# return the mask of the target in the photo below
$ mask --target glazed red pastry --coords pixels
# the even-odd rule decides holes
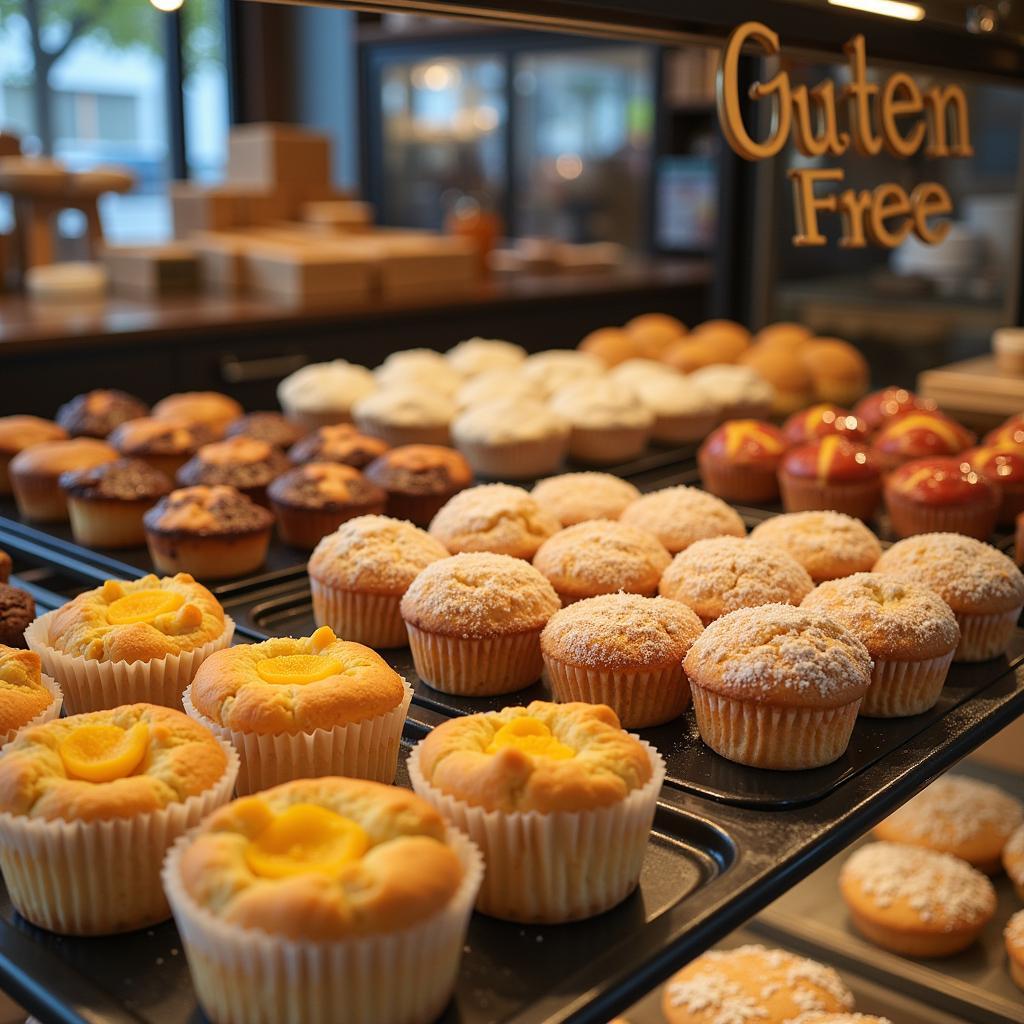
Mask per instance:
[[[882,471],[879,461],[867,445],[846,439],[836,433],[789,450],[783,458],[779,471],[779,483],[785,511],[833,510],[863,519],[872,519],[882,497]]]
[[[937,405],[933,400],[921,398],[907,389],[896,387],[887,387],[866,396],[858,402],[854,408],[854,414],[863,420],[871,431],[875,431],[890,419],[902,413],[910,411],[936,411]]]
[[[1001,502],[998,517],[999,524],[1012,525],[1020,513],[1024,511],[1024,447],[982,445],[963,452],[959,458],[974,470],[982,474],[995,484],[1001,495]]]
[[[866,422],[839,406],[827,403],[819,403],[793,414],[787,419],[783,427],[783,432],[789,444],[797,445],[812,441],[817,438],[832,434],[840,435],[850,440],[865,440],[868,436],[869,432]]]
[[[951,418],[939,412],[922,412],[912,411],[893,417],[875,434],[872,442],[874,450],[885,469],[893,469],[912,460],[929,457],[944,457],[956,455],[976,442],[976,436]]]
[[[985,435],[983,443],[987,446],[1012,447],[1024,451],[1024,420],[1019,415],[1011,418]]]
[[[988,539],[995,527],[1001,499],[998,488],[984,475],[975,471],[959,458],[928,458],[909,462],[888,474],[885,480],[885,501],[893,533],[902,538],[921,533],[944,532],[959,533],[983,541]]]
[[[726,500],[741,502],[775,502],[779,496],[777,473],[780,462],[788,446],[782,430],[767,422],[751,419],[736,419],[725,422],[707,437],[698,451],[698,464],[704,487],[710,492]]]

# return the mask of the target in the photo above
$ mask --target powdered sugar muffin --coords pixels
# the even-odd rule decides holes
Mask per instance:
[[[939,698],[960,638],[960,631],[952,611],[940,597],[923,586],[875,573],[857,573],[852,576],[824,582],[803,600],[803,606],[825,614],[846,628],[864,643],[873,660],[872,683],[861,706],[860,714],[871,717],[898,717],[919,714],[933,706]]]
[[[547,680],[558,702],[582,701],[611,706],[624,728],[641,728],[667,722],[682,713],[690,702],[689,686],[682,660],[703,628],[695,614],[681,604],[666,599],[619,593],[582,600],[554,614],[541,635],[541,647]]]
[[[1000,872],[1002,852],[1014,830],[1024,822],[1024,804],[999,788],[961,775],[949,774],[938,779],[875,827],[874,834],[879,839],[948,853],[966,861],[982,872],[992,875]]]
[[[534,387],[534,394],[542,398],[549,397],[562,387],[579,379],[598,377],[604,374],[605,368],[601,360],[591,354],[570,349],[551,349],[529,355],[518,369],[518,375]]]
[[[1003,848],[1002,859],[1003,866],[1019,897],[1024,901],[1024,825],[1020,825],[1012,834]]]
[[[527,562],[503,554],[463,553],[432,563],[417,576],[400,601],[416,670],[421,679],[440,691],[475,696],[509,693],[533,682],[541,675],[540,633],[561,603],[547,579]]]
[[[417,348],[391,353],[373,373],[378,387],[383,390],[414,388],[451,397],[456,393],[463,382],[464,376],[445,356],[431,349]]]
[[[842,1012],[853,1008],[853,996],[835,970],[791,953],[758,945],[746,945],[727,951],[713,950],[698,957],[671,978],[664,988],[661,1010],[669,1024],[742,1024],[755,1021],[761,1024],[790,1024],[795,1016],[805,1011]]]
[[[722,407],[710,392],[690,378],[662,366],[660,373],[637,371],[622,376],[655,418],[650,432],[652,440],[665,444],[679,444],[700,440],[713,430],[718,421]],[[624,370],[629,364],[624,364],[616,370]],[[631,359],[631,363],[643,362]]]
[[[487,484],[463,490],[448,501],[431,522],[429,530],[450,552],[487,551],[531,560],[543,542],[559,531],[561,524],[551,513],[544,509],[522,488],[504,484]]]
[[[277,386],[277,398],[286,415],[308,429],[339,423],[352,422],[351,410],[354,403],[374,392],[377,387],[373,374],[364,367],[339,359],[333,361],[306,365],[285,378]]]
[[[19,729],[52,720],[60,714],[62,703],[62,694],[56,681],[41,673],[41,659],[37,653],[13,648],[0,644],[0,747],[13,739]]]
[[[696,488],[684,486],[674,486],[644,495],[625,509],[620,518],[621,522],[647,531],[655,535],[672,555],[684,550],[697,540],[724,535],[742,537],[746,535],[746,528],[738,513],[720,499]]]
[[[579,703],[557,704],[535,701],[528,706],[461,717],[436,726],[414,750],[408,764],[413,788],[482,849],[487,872],[477,905],[483,913],[508,920],[555,923],[594,916],[624,900],[637,886],[665,766],[655,749],[622,730],[614,712],[606,706]]]
[[[1012,979],[1020,988],[1024,989],[1024,909],[1013,915],[1008,922],[1004,932],[1004,939],[1009,961],[1009,968]]]
[[[532,562],[551,582],[563,604],[597,595],[623,592],[652,596],[656,593],[661,576],[671,560],[669,553],[653,534],[612,520],[592,520],[563,529],[542,544]]]
[[[860,847],[845,863],[840,874],[839,888],[857,930],[872,943],[898,954],[924,958],[948,956],[965,949],[976,940],[996,910],[996,895],[990,880],[967,863],[949,854],[888,842],[878,842]]]
[[[457,412],[454,401],[447,393],[407,383],[382,389],[356,402],[352,408],[352,415],[359,429],[367,434],[380,438],[392,446],[416,444],[444,445],[450,442],[450,425]]]
[[[584,472],[558,475],[539,481],[532,489],[531,496],[544,509],[554,514],[564,527],[595,519],[606,519],[617,520],[628,505],[640,497],[639,489],[627,481],[607,473]]]
[[[772,604],[730,612],[709,625],[692,646],[683,664],[691,684],[698,728],[705,743],[727,759],[756,767],[790,770],[818,767],[832,763],[846,751],[861,701],[870,684],[871,660],[864,645],[844,628],[823,615],[787,605]]]
[[[938,594],[954,611],[961,633],[961,640],[953,660],[960,662],[983,661],[1005,653],[1024,604],[1024,577],[1013,561],[988,544],[958,534],[935,533],[919,535],[900,541],[884,552],[875,564],[874,571],[899,577],[924,586]]]
[[[833,511],[806,511],[775,516],[755,526],[750,535],[752,540],[782,548],[804,566],[815,583],[872,570],[882,552],[878,538],[858,519]]]
[[[798,605],[813,588],[813,581],[801,565],[781,549],[739,537],[723,536],[696,541],[675,557],[662,576],[659,587],[660,595],[688,605],[706,625],[727,613],[742,608],[774,603]]]
[[[570,423],[569,455],[574,459],[593,464],[612,464],[636,457],[645,450],[655,417],[630,386],[606,377],[580,380],[565,385],[553,394],[550,400],[550,408]]]
[[[520,366],[527,356],[526,350],[522,346],[503,340],[475,337],[461,342],[446,351],[445,357],[452,368],[464,378],[474,377],[487,372],[498,372],[505,373]]]
[[[318,543],[308,564],[315,622],[320,626],[328,625],[339,635],[375,648],[401,647],[407,643],[406,629],[400,613],[401,598],[417,575],[431,563],[448,557],[449,552],[440,541],[408,522],[377,515],[368,515],[349,520]]]
[[[472,406],[461,413],[452,424],[453,441],[477,474],[487,477],[502,477],[514,479],[528,479],[556,472],[561,465],[568,450],[571,428],[568,421],[534,397],[526,400],[505,397],[486,403]]]

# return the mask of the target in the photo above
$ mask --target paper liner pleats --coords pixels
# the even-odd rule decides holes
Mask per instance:
[[[981,507],[946,505],[928,505],[914,501],[888,488],[886,492],[885,502],[892,530],[896,536],[904,538],[919,534],[939,532],[957,533],[983,541],[987,541],[996,525],[998,508],[993,506]]]
[[[817,479],[794,476],[783,472],[778,477],[784,509],[788,512],[819,510],[832,510],[865,520],[872,519],[882,498],[882,483],[880,478],[869,481],[858,481],[842,483],[825,483]]]
[[[957,662],[974,662],[987,660],[1005,654],[1012,639],[1021,610],[1019,606],[1007,612],[988,614],[973,614],[954,612],[961,632],[961,638],[953,660]]]
[[[405,624],[400,613],[401,596],[359,592],[332,588],[311,577],[310,581],[315,623],[330,626],[339,638],[364,644],[375,649],[405,647],[408,642]]]
[[[940,696],[955,650],[934,658],[911,661],[875,659],[872,674],[872,682],[861,703],[859,714],[865,717],[904,717],[919,714],[934,706]]]
[[[335,1024],[342,1020],[368,1024],[430,1024],[442,1014],[454,988],[473,904],[483,875],[483,858],[473,843],[455,829],[449,827],[447,839],[463,866],[463,881],[449,904],[441,912],[400,932],[329,942],[302,942],[226,923],[197,903],[182,886],[179,863],[191,839],[184,836],[168,854],[163,871],[164,884],[188,960],[199,1003],[213,1024]]]
[[[224,776],[207,791],[161,809],[125,818],[100,821],[35,819],[0,812],[0,868],[13,905],[25,919],[40,927],[65,935],[104,935],[139,929],[167,919],[171,914],[161,883],[160,868],[167,850],[182,835],[231,798],[238,770],[238,756],[229,744],[221,742],[228,760]]]
[[[46,674],[41,674],[41,681],[46,690],[51,694],[52,699],[49,705],[24,725],[0,734],[0,748],[10,741],[23,729],[33,727],[56,719],[60,714],[63,702],[63,696],[58,683]]]
[[[643,743],[651,763],[651,779],[615,805],[577,812],[513,813],[485,810],[449,795],[427,782],[420,768],[418,748],[413,750],[407,765],[414,791],[433,805],[447,820],[467,834],[483,853],[486,869],[476,908],[482,912],[501,919],[530,923],[556,923],[592,917],[620,903],[637,887],[666,764],[659,753],[647,743]]]
[[[705,489],[724,500],[736,502],[776,501],[780,495],[774,465],[729,465],[705,459],[700,461],[700,474]]]
[[[24,632],[29,648],[39,654],[45,671],[59,683],[64,695],[64,708],[69,715],[111,709],[122,705],[144,702],[182,710],[182,692],[191,682],[203,661],[215,652],[230,645],[236,624],[226,615],[223,634],[195,650],[148,661],[103,661],[65,654],[49,644],[49,627],[55,612],[49,612],[34,620]]]
[[[394,782],[404,722],[412,699],[412,688],[403,679],[404,693],[401,702],[390,711],[370,719],[312,732],[262,734],[237,731],[217,724],[197,710],[191,700],[191,685],[183,694],[183,704],[186,713],[221,739],[231,744],[241,759],[237,787],[238,796],[247,795],[294,779],[336,776],[364,779],[389,784]]]
[[[848,704],[834,708],[790,708],[728,698],[695,685],[691,682],[694,711],[701,738],[710,748],[731,761],[755,767],[782,770],[798,770],[819,767],[832,763],[846,751],[861,702],[860,698]]]

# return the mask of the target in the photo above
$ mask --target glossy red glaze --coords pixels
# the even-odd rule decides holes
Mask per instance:
[[[993,446],[1012,447],[1024,451],[1024,423],[1019,418],[1013,417],[984,436],[984,446]]]
[[[866,422],[856,416],[851,412],[833,404],[821,403],[793,414],[787,419],[782,429],[790,444],[801,444],[831,434],[838,434],[853,440],[865,439],[869,432]]]
[[[912,392],[899,387],[889,387],[870,394],[861,399],[854,408],[854,414],[861,418],[867,425],[869,430],[874,431],[894,416],[906,411],[916,410],[925,411],[937,411],[937,405],[933,400],[921,398]]]
[[[771,423],[750,419],[727,420],[708,436],[700,447],[701,456],[724,460],[732,464],[748,464],[777,465],[788,447],[788,443],[782,431]]]
[[[1008,446],[1004,447],[983,445],[963,452],[959,457],[961,462],[969,464],[972,469],[983,474],[997,484],[1005,483],[1024,484],[1024,449]]]
[[[878,459],[865,444],[832,435],[791,449],[783,459],[781,471],[797,477],[818,479],[822,482],[867,481],[878,478],[883,470]]]
[[[975,443],[975,435],[951,418],[940,413],[911,411],[891,418],[873,438],[873,446],[876,452],[889,461],[901,461],[932,456],[953,456]]]
[[[886,491],[895,493],[920,503],[931,505],[960,505],[975,504],[981,507],[996,507],[1000,501],[999,490],[985,475],[972,469],[958,458],[930,458],[911,461],[890,473],[886,479]]]

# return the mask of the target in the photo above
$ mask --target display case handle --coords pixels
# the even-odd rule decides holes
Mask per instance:
[[[309,357],[303,353],[249,360],[242,360],[232,355],[225,355],[221,361],[221,374],[224,381],[231,384],[245,383],[280,379],[297,370],[309,362]]]

